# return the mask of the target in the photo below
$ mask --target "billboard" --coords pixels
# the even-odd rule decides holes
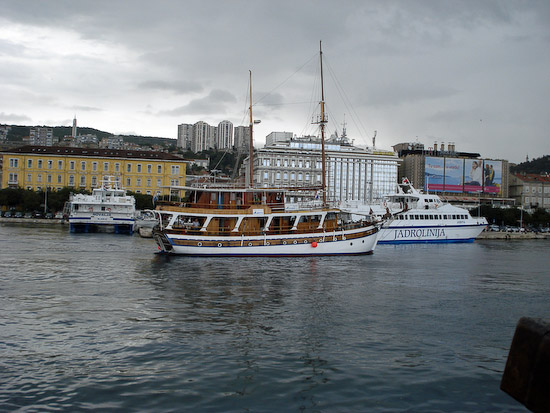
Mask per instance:
[[[444,164],[445,158],[439,157],[425,157],[425,177],[424,175],[425,189],[427,191],[443,191],[444,187]]]
[[[464,159],[464,192],[475,193],[482,192],[483,188],[483,161],[475,159]]]
[[[445,158],[444,190],[444,191],[449,192],[463,192],[464,163],[464,159],[450,158]]]
[[[484,189],[482,190],[486,193],[497,194],[502,194],[502,161],[484,160],[484,166],[483,173],[484,179],[483,183]]]

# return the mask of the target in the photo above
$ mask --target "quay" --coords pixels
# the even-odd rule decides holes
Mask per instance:
[[[550,233],[519,232],[493,231],[483,231],[475,240],[518,240],[541,239],[550,239]]]

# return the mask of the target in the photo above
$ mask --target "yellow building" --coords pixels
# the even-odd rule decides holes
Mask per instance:
[[[34,190],[42,190],[46,187],[51,190],[58,190],[64,187],[90,190],[101,185],[103,176],[114,176],[124,189],[138,193],[154,195],[169,195],[169,185],[185,185],[187,160],[162,152],[80,148],[36,146],[24,146],[0,152],[2,159],[2,188],[17,187]]]

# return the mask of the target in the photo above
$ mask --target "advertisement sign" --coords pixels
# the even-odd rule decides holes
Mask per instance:
[[[475,159],[464,159],[464,192],[468,192],[472,193],[481,192],[483,189],[483,161]]]
[[[425,188],[426,191],[443,191],[444,187],[444,158],[436,157],[425,157],[425,174],[424,178]]]
[[[464,163],[464,159],[450,158],[445,158],[445,171],[444,190],[447,192],[463,192]]]
[[[485,193],[497,194],[501,194],[502,180],[502,161],[484,160],[484,180],[483,184]]]

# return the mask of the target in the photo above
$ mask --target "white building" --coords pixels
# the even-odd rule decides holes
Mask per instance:
[[[224,119],[223,121],[219,123],[217,128],[216,145],[216,149],[223,149],[232,148],[233,144],[233,123]]]
[[[282,143],[289,142],[293,137],[293,133],[291,132],[272,132],[266,136],[266,145],[264,146],[273,146],[277,144],[279,142],[284,142]]]
[[[399,157],[392,151],[384,151],[358,148],[341,141],[329,140],[325,144],[327,202],[342,202],[369,203],[378,201],[386,194],[394,191],[397,181]],[[254,172],[253,181],[255,186],[272,187],[320,187],[322,183],[322,169],[321,144],[319,138],[293,138],[285,142],[278,139],[275,145],[267,146],[256,151],[254,155]],[[245,182],[249,181],[248,157],[243,163],[242,170],[246,176]]]

